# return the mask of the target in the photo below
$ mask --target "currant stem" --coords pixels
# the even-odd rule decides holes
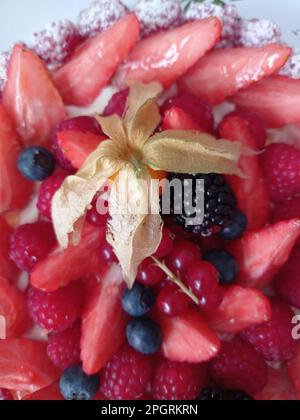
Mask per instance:
[[[194,303],[199,304],[199,301],[195,294],[181,281],[181,279],[176,276],[166,265],[166,264],[160,261],[156,258],[155,257],[151,257],[152,259],[159,268],[168,276],[169,280],[170,280],[178,286],[182,291],[184,293],[192,299]]]

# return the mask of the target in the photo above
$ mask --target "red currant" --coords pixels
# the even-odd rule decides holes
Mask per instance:
[[[99,227],[103,227],[107,225],[108,217],[108,213],[104,215],[99,213],[97,209],[98,205],[98,200],[94,200],[92,204],[92,208],[87,212],[87,220],[92,226]],[[106,201],[102,201],[105,206]]]
[[[165,258],[166,256],[170,254],[173,248],[174,244],[174,238],[172,235],[171,231],[165,228],[164,227],[162,234],[163,234],[161,243],[160,243],[159,247],[154,255],[156,258],[161,259]]]
[[[100,257],[102,261],[109,263],[114,263],[118,262],[118,260],[115,254],[111,245],[106,241],[104,241],[100,249]]]
[[[218,283],[218,273],[214,266],[207,262],[203,261],[199,261],[194,263],[188,270],[185,277],[187,284],[198,298],[200,306],[205,309],[211,310],[215,309],[220,306],[223,297],[221,289]]]
[[[157,306],[160,312],[167,316],[171,317],[175,317],[186,311],[190,306],[192,302],[190,298],[181,291],[177,286],[173,284],[169,284],[162,289],[159,294],[157,298]]]
[[[140,266],[139,271],[137,276],[137,280],[142,284],[151,286],[159,283],[165,279],[165,274],[159,267],[155,265],[155,262],[150,258],[146,258]]]
[[[176,274],[183,275],[189,267],[196,261],[202,258],[202,256],[200,248],[191,242],[187,241],[181,241],[176,243],[172,251],[167,258],[167,264],[170,269]]]

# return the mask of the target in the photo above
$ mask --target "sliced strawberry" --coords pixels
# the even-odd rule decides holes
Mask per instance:
[[[55,382],[55,383],[34,393],[30,394],[24,398],[22,399],[24,400],[47,401],[60,401],[64,400],[60,392],[58,382]]]
[[[253,112],[257,114],[267,123],[269,127],[277,128],[290,124],[300,123],[300,110],[299,106],[300,100],[300,80],[292,79],[285,76],[272,76],[240,92],[232,98],[232,102],[234,102],[239,110]]]
[[[68,284],[72,281],[77,280],[93,272],[97,272],[101,263],[99,253],[100,246],[104,239],[105,235],[104,229],[97,228],[87,225],[84,230],[79,245],[75,246],[71,245],[65,250],[58,248],[51,253],[47,258],[37,264],[31,273],[30,280],[33,287],[47,291],[54,291]]]
[[[239,164],[246,178],[235,176],[229,177],[230,183],[236,195],[238,202],[238,206],[244,213],[247,217],[248,221],[248,230],[254,230],[262,227],[268,222],[270,213],[269,196],[268,192],[259,163],[259,156],[243,156],[240,160]],[[226,116],[220,125],[219,130],[219,134],[221,138],[228,139],[234,141],[238,141],[248,148],[252,149],[256,149],[256,140],[247,119],[244,119],[241,114],[233,113]]]
[[[172,318],[166,317],[159,318],[158,321],[162,327],[164,340],[163,339],[162,351],[165,357],[173,361],[195,363],[199,363],[207,361],[211,359],[217,354],[220,349],[221,344],[219,340],[209,327],[197,309],[193,309],[177,317]]]
[[[239,267],[238,283],[246,287],[262,288],[270,284],[274,277],[288,260],[292,250],[300,234],[300,219],[291,219],[291,220],[280,222],[274,225],[266,227],[260,230],[252,232],[247,232],[241,240],[236,241],[229,246],[229,250],[237,259]]]
[[[57,133],[57,138],[58,144],[65,158],[69,160],[75,169],[79,169],[85,161],[88,156],[93,152],[102,141],[107,138],[103,135],[97,135],[90,133],[85,133],[78,131],[68,130],[66,131],[62,131]]]
[[[291,379],[296,390],[298,400],[300,400],[300,342],[296,344],[295,356],[288,364],[288,371],[290,379]]]
[[[215,331],[227,333],[237,333],[248,327],[268,321],[271,317],[271,307],[269,301],[262,293],[255,289],[246,288],[238,286],[232,286],[227,289],[220,307],[216,310],[206,314],[206,318],[209,325]]]
[[[91,103],[96,98],[112,77],[119,65],[123,62],[138,40],[140,27],[138,20],[134,14],[129,14],[123,18],[107,30],[89,40],[78,49],[68,62],[54,73],[54,80],[66,104],[83,106]]]
[[[275,44],[271,44],[260,48],[237,48],[217,49],[209,53],[203,58],[180,80],[179,85],[180,90],[194,94],[214,104],[221,104],[226,98],[234,95],[241,89],[248,87],[249,85],[275,73],[286,63],[291,53],[291,49],[287,47]]]
[[[179,107],[173,107],[165,112],[162,123],[162,130],[184,130],[188,131],[190,130],[203,131],[200,125],[189,115]]]
[[[8,254],[9,242],[10,235],[12,234],[13,230],[1,216],[0,218],[0,233],[1,231],[0,238],[0,276],[6,277],[9,280],[13,280],[17,274],[17,270],[14,264],[9,258]]]
[[[50,77],[46,68],[41,60],[34,53],[20,45],[16,45],[10,60],[8,72],[8,78],[3,95],[3,104],[12,117],[21,136],[26,144],[41,144],[48,140],[54,127],[59,123],[66,118],[66,112],[61,98]]]
[[[15,285],[9,283],[9,281],[5,278],[0,276],[0,293],[1,297],[0,302],[0,316],[3,316],[5,319],[6,337],[16,336],[20,336],[28,327],[30,323],[28,313],[27,302],[26,295],[17,289]]]
[[[23,178],[17,167],[17,161],[21,148],[16,131],[10,118],[2,105],[0,105],[0,214],[8,210],[20,209],[25,206],[32,192],[32,183]]]
[[[122,66],[117,75],[117,80],[126,85],[129,82],[141,82],[148,83],[154,81],[159,81],[167,88],[184,74],[208,51],[214,47],[220,37],[221,29],[221,22],[216,18],[210,18],[188,23],[178,28],[158,33],[143,40],[137,45],[130,55],[127,63]]]
[[[274,369],[270,367],[268,374],[268,382],[266,386],[263,391],[255,395],[255,400],[264,401],[292,401],[297,400],[295,390],[291,381],[288,375],[286,367],[282,367]]]
[[[120,303],[125,286],[119,266],[113,264],[106,272],[99,281],[96,276],[87,283],[87,293],[86,306],[83,312],[82,327],[81,350],[81,355],[84,371],[88,374],[94,374],[100,371],[108,362],[119,349],[125,340],[125,329],[127,318]]]
[[[22,391],[32,393],[44,388],[58,380],[59,376],[59,372],[51,363],[47,356],[46,350],[47,344],[43,342],[29,340],[22,338],[10,338],[5,340],[0,340],[0,387],[11,390]]]

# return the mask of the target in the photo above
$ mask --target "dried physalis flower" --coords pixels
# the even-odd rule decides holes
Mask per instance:
[[[80,170],[74,175],[68,177],[54,197],[52,207],[53,222],[58,241],[65,248],[69,245],[69,240],[78,241],[86,213],[95,195],[109,179],[113,179],[109,202],[110,221],[108,227],[107,240],[113,247],[122,267],[124,278],[129,287],[133,286],[140,263],[155,252],[161,241],[163,224],[159,210],[159,192],[152,184],[149,169],[181,173],[209,173],[240,174],[238,163],[243,147],[237,142],[218,140],[207,134],[198,132],[168,131],[153,135],[160,122],[161,118],[156,99],[162,92],[162,86],[158,83],[145,84],[135,84],[131,86],[124,119],[115,115],[108,117],[97,117],[103,131],[109,137],[88,158]]]

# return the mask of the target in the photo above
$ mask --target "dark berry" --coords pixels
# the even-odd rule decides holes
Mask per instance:
[[[198,399],[198,400],[203,401],[252,401],[253,399],[251,396],[242,391],[234,390],[224,390],[217,388],[205,388],[201,393],[201,394]]]
[[[122,306],[124,310],[128,314],[133,317],[140,317],[146,315],[151,309],[155,303],[155,296],[152,289],[143,285],[137,282],[132,289],[126,289],[123,296],[122,301]]]
[[[238,267],[237,263],[235,259],[231,254],[226,251],[222,250],[212,250],[205,254],[204,259],[214,265],[219,273],[219,283],[226,285],[233,283],[238,273]]]
[[[66,400],[91,400],[97,393],[99,389],[100,384],[100,380],[98,375],[89,376],[84,373],[80,365],[75,365],[65,370],[60,379],[60,391],[63,396]]]
[[[181,191],[174,188],[175,193],[171,195],[171,205],[170,212],[175,222],[183,227],[187,232],[206,237],[211,235],[231,223],[234,217],[236,210],[236,198],[230,186],[222,175],[214,174],[196,174],[192,175],[184,174],[171,174],[170,181],[178,180],[181,181]],[[204,181],[204,214],[201,208],[197,208],[198,216],[203,216],[203,220],[201,224],[194,224],[195,220],[188,220],[196,218],[196,213],[195,208],[200,197],[201,189],[200,181]]]
[[[151,258],[146,258],[140,266],[139,269],[137,276],[137,280],[142,284],[152,286],[157,284],[161,282],[165,279],[166,275],[165,274],[155,263]]]
[[[162,333],[160,327],[152,320],[146,317],[133,319],[129,322],[126,329],[126,334],[129,345],[134,349],[139,352],[143,354],[149,355],[154,354],[158,352],[162,343]]]
[[[179,289],[177,285],[171,284],[166,284],[161,290],[157,298],[157,306],[160,312],[166,316],[173,317],[177,316],[189,309],[192,302],[190,298]]]
[[[202,256],[201,251],[199,247],[193,243],[188,241],[180,241],[176,242],[172,251],[167,257],[166,262],[169,268],[176,274],[183,274],[195,261],[200,260]]]
[[[246,216],[241,212],[237,211],[232,221],[226,226],[221,230],[220,235],[223,239],[228,240],[236,240],[241,238],[246,230],[248,225],[248,221]]]
[[[18,161],[18,167],[23,176],[28,179],[32,181],[42,181],[52,175],[55,169],[55,161],[54,157],[46,148],[40,147],[31,147],[23,150],[20,155]]]

